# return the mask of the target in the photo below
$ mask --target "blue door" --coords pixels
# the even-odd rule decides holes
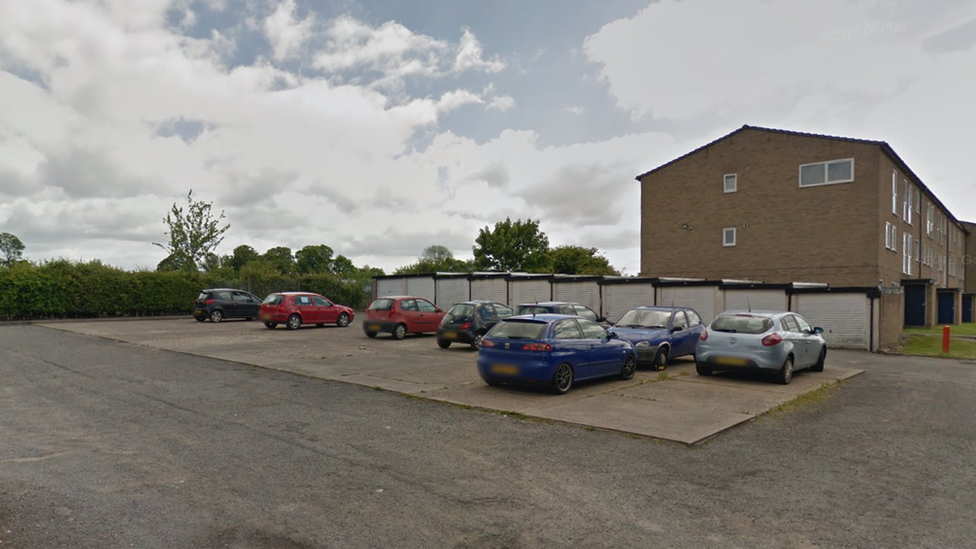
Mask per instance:
[[[973,302],[976,298],[972,295],[964,295],[963,300],[963,313],[962,311],[963,322],[974,322],[973,315]]]
[[[955,317],[955,294],[951,292],[938,292],[938,324],[953,324]]]
[[[904,296],[905,300],[904,315],[904,324],[907,326],[924,326],[926,315],[925,305],[926,295],[926,285],[912,284],[904,286]]]

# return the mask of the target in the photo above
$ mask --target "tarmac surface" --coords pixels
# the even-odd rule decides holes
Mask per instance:
[[[675,359],[664,372],[640,370],[632,380],[609,379],[577,384],[569,394],[556,396],[539,389],[488,386],[478,376],[475,365],[476,355],[469,346],[456,344],[447,349],[439,349],[432,335],[412,335],[400,341],[381,335],[374,339],[366,338],[358,318],[348,328],[306,326],[294,332],[279,327],[271,331],[258,322],[229,320],[216,324],[185,319],[124,322],[86,321],[41,324],[46,327],[163,349],[263,367],[417,396],[427,399],[622,432],[688,444],[697,444],[731,427],[746,422],[798,398],[858,375],[858,352],[830,350],[824,372],[798,371],[790,385],[779,385],[760,375],[721,373],[708,377],[696,375],[691,358]]]

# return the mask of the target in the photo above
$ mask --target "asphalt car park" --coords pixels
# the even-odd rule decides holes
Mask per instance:
[[[640,369],[631,380],[609,379],[578,383],[569,394],[556,396],[539,389],[489,386],[480,379],[476,365],[477,354],[466,345],[440,349],[434,335],[408,335],[402,340],[366,337],[360,325],[360,314],[350,327],[323,326],[294,331],[268,330],[259,322],[241,322],[199,325],[191,318],[144,321],[92,321],[45,323],[46,327],[118,340],[149,347],[187,353],[419,396],[431,400],[483,408],[691,444],[697,443],[811,392],[862,373],[857,364],[866,353],[853,351],[831,350],[823,372],[800,372],[790,385],[777,385],[753,374],[718,374],[707,377],[696,375],[693,359],[676,359],[663,371]]]

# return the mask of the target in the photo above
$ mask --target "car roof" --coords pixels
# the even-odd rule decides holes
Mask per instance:
[[[207,288],[200,291],[203,292],[226,291],[241,291],[246,293],[250,293],[245,290],[240,289],[236,288]]]
[[[786,311],[761,310],[726,310],[715,316],[724,315],[728,316],[737,315],[765,317],[772,317],[785,314],[797,314]]]
[[[568,315],[553,313],[542,313],[540,314],[533,314],[517,315],[503,319],[502,322],[514,320],[520,320],[535,321],[549,323],[562,319],[569,318],[581,318],[574,315]]]
[[[493,303],[501,304],[507,306],[503,303],[495,301],[485,300],[466,300],[468,301],[463,301],[455,303],[454,305],[461,305],[465,304],[478,305],[484,304]]]
[[[386,296],[377,297],[376,300],[383,299],[399,300],[408,299],[422,299],[430,301],[430,300],[424,297],[420,296],[396,295]]]
[[[631,309],[632,310],[654,310],[669,311],[690,310],[695,311],[692,307],[672,306],[639,306]]]
[[[281,292],[273,292],[273,294],[288,295],[317,295],[321,296],[322,295],[314,292],[300,291],[283,291]]]
[[[519,307],[526,306],[546,306],[569,305],[581,305],[576,302],[554,301],[544,301],[542,302],[527,302],[518,304]]]

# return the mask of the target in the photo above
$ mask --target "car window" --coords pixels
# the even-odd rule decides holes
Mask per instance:
[[[403,300],[400,302],[400,306],[403,311],[416,311],[418,310],[416,301],[412,299],[407,300]]]
[[[456,319],[473,319],[475,312],[475,307],[471,304],[455,304],[449,311],[447,317],[448,321]]]
[[[794,315],[787,315],[782,318],[782,323],[785,329],[792,332],[798,332],[799,328],[793,316]]]
[[[578,319],[578,322],[583,332],[584,338],[589,339],[604,339],[608,338],[606,329],[605,329],[594,321],[585,319]]]
[[[477,311],[479,316],[483,319],[490,319],[494,317],[494,309],[491,304],[486,304],[479,307]]]
[[[595,321],[597,320],[598,316],[593,310],[587,307],[580,305],[576,305],[575,308],[577,315],[590,320]]]
[[[495,314],[499,317],[503,318],[513,316],[514,310],[511,308],[499,303],[494,303],[493,305]]]
[[[553,328],[553,337],[556,339],[581,339],[582,337],[579,327],[574,319],[565,319],[556,323]]]
[[[546,326],[545,322],[512,320],[500,322],[493,327],[488,335],[493,338],[522,339],[540,339]]]
[[[682,311],[675,311],[672,326],[674,328],[680,328],[684,329],[688,327],[685,313]]]
[[[249,303],[251,302],[251,298],[248,294],[239,292],[235,292],[232,297],[235,302]]]
[[[282,303],[284,298],[283,294],[269,294],[262,303],[267,304],[272,304],[277,305]]]
[[[634,309],[625,313],[626,314],[615,324],[619,327],[636,328],[666,328],[671,315],[670,311],[647,309]]]
[[[368,309],[371,310],[389,311],[393,307],[394,300],[382,298],[384,299],[375,299],[370,305]]]
[[[217,295],[217,299],[225,301],[229,301],[233,298],[231,298],[231,293],[226,291],[220,291],[222,292],[217,292],[216,297]]]
[[[421,312],[436,312],[437,308],[432,304],[428,301],[421,299],[417,299],[416,303],[418,307]]]
[[[799,315],[793,315],[793,318],[798,325],[799,331],[804,332],[804,331],[809,332],[813,332],[812,328],[808,322]]]
[[[700,318],[696,312],[689,310],[685,310],[686,315],[689,322],[689,327],[696,327],[702,324],[702,322]]]
[[[530,314],[543,314],[551,312],[547,307],[538,305],[520,305],[518,308],[517,314],[521,315]]]
[[[327,307],[332,306],[332,303],[323,297],[321,296],[311,296],[316,306],[320,306]]]
[[[310,296],[302,295],[300,296],[295,296],[295,304],[298,306],[312,306],[312,300]]]
[[[772,327],[773,323],[771,319],[767,317],[748,314],[721,314],[712,321],[710,329],[716,331],[721,332],[751,334],[758,334],[766,332]]]
[[[208,292],[202,292],[198,295],[197,300],[199,301],[203,301],[210,298],[210,293]]]

